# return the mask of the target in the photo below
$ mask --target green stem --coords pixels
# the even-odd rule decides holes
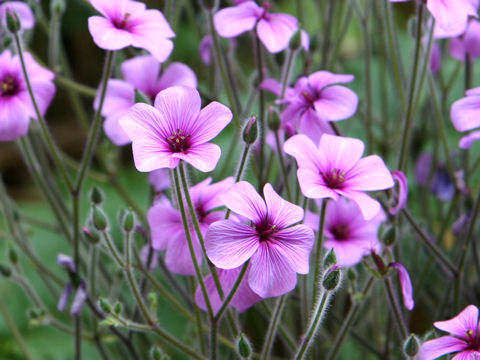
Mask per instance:
[[[55,77],[55,82],[62,87],[66,88],[80,94],[84,95],[88,97],[93,98],[96,96],[97,91],[94,89],[88,86],[78,83],[73,80],[66,77],[60,76]]]
[[[278,327],[288,295],[282,295],[276,302],[272,318],[270,323],[266,334],[264,344],[262,349],[261,358],[263,360],[269,360],[270,354]]]
[[[257,84],[259,92],[259,110],[260,136],[259,151],[258,186],[260,189],[263,188],[264,179],[263,177],[265,150],[266,129],[265,112],[265,95],[264,91],[260,87],[260,85],[263,81],[263,64],[262,47],[260,39],[256,31],[255,32],[256,57],[257,73]]]
[[[103,231],[102,233],[103,235],[110,252],[117,263],[122,269],[126,267],[126,265],[122,259],[115,245],[112,240],[108,231]]]
[[[409,335],[409,333],[402,313],[393,289],[392,283],[390,278],[384,278],[384,282],[387,295],[392,313],[400,335],[400,340],[403,342]]]
[[[325,222],[328,199],[323,199],[321,208],[319,216],[319,227],[317,235],[316,248],[315,260],[314,281],[314,292],[313,299],[317,299],[318,295],[318,291],[322,270],[322,260],[323,240],[324,236],[323,235]]]
[[[2,313],[5,319],[5,321],[7,325],[10,329],[20,348],[26,360],[33,360],[33,358],[27,347],[25,342],[21,334],[16,325],[14,320],[10,317],[8,309],[4,305],[2,300],[0,298],[0,310]]]
[[[293,200],[292,193],[290,188],[288,176],[288,172],[285,164],[285,160],[283,156],[283,151],[280,143],[279,132],[278,130],[274,132],[275,134],[275,138],[276,142],[277,152],[280,164],[284,179],[285,186],[287,193],[288,201],[292,201]]]

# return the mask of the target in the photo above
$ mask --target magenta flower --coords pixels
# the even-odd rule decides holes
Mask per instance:
[[[93,16],[88,19],[88,25],[90,33],[96,45],[105,50],[119,50],[128,46],[132,46],[145,49],[153,55],[158,61],[163,62],[170,54],[173,48],[173,43],[169,38],[175,37],[175,35],[162,13],[156,9],[147,10],[144,4],[136,1],[126,0],[89,0],[93,7],[105,17]]]
[[[270,184],[266,184],[263,189],[265,201],[261,198],[250,183],[243,181],[234,185],[231,190],[220,196],[226,206],[234,212],[251,220],[252,226],[231,220],[224,220],[213,223],[208,229],[205,241],[207,255],[214,265],[222,269],[235,269],[251,258],[248,277],[248,284],[255,293],[263,298],[279,296],[290,291],[295,287],[297,279],[296,273],[307,274],[309,270],[309,255],[313,245],[314,237],[313,231],[305,225],[294,225],[303,219],[303,208],[283,200],[274,190]]]
[[[30,118],[36,119],[37,116],[26,85],[18,55],[12,56],[9,50],[5,50],[0,56],[0,141],[11,141],[26,134],[29,128]],[[44,115],[55,93],[55,87],[53,83],[54,74],[50,71],[40,66],[29,53],[24,53],[26,67],[40,113]]]
[[[408,181],[406,175],[402,171],[396,170],[391,173],[397,185],[398,185],[394,191],[394,205],[389,209],[389,213],[392,215],[396,214],[405,207],[408,199]]]
[[[362,141],[354,138],[340,137],[324,134],[320,140],[318,149],[306,135],[296,135],[286,141],[284,147],[285,152],[296,158],[298,166],[297,176],[303,194],[310,198],[330,198],[336,200],[341,196],[347,197],[359,206],[363,215],[366,220],[372,219],[379,211],[380,205],[377,201],[366,195],[364,191],[382,190],[393,187],[394,181],[384,162],[379,156],[371,155],[361,159],[364,149],[364,145]]]
[[[219,35],[226,38],[235,37],[247,31],[253,30],[255,28],[258,36],[269,52],[274,53],[284,50],[288,45],[290,39],[298,27],[298,21],[294,16],[287,14],[273,14],[269,12],[270,4],[264,3],[261,7],[253,1],[246,1],[236,6],[226,8],[219,11],[215,14],[214,21],[215,28]]]
[[[29,6],[23,2],[17,1],[12,1],[6,2],[0,1],[0,27],[6,28],[6,15],[7,9],[16,13],[20,22],[22,29],[30,29],[34,27],[35,23],[35,18],[33,13]]]
[[[450,114],[451,120],[456,130],[462,132],[468,131],[480,127],[480,86],[466,91],[467,96],[454,102],[451,107]],[[475,140],[480,139],[480,131],[475,131],[465,136],[460,140],[459,145],[460,148],[465,149],[469,148]]]
[[[147,96],[153,103],[157,94],[161,91],[169,87],[179,85],[193,87],[197,87],[197,80],[195,74],[187,65],[177,62],[173,62],[162,71],[161,67],[161,63],[152,56],[147,55],[133,58],[123,62],[121,68],[124,81],[116,79],[112,79],[108,81],[104,105],[102,109],[102,115],[106,117],[103,127],[107,136],[114,144],[119,146],[127,144],[131,142],[131,140],[119,124],[119,121],[134,104],[135,93],[135,89],[139,90]],[[98,96],[93,107],[98,108]]]
[[[234,296],[230,304],[238,310],[240,311],[244,311],[256,303],[263,299],[251,289],[248,283],[249,269],[248,269]],[[224,294],[228,294],[231,290],[241,270],[241,266],[231,270],[217,269],[219,278]],[[205,283],[209,299],[211,303],[214,313],[217,313],[223,302],[218,293],[217,288],[213,280],[212,275],[208,275],[205,279]],[[200,287],[197,287],[195,295],[195,302],[202,310],[206,311],[207,307]]]
[[[480,22],[473,19],[469,21],[468,26],[466,30],[461,36],[454,38],[450,39],[450,52],[451,56],[461,61],[465,61],[466,55],[470,55],[471,61],[479,57],[480,57]]]
[[[166,168],[160,168],[162,169],[155,170],[149,173],[148,180],[149,182],[153,187],[156,192],[161,192],[169,188],[170,188],[171,183],[170,182],[170,177],[169,170]]]
[[[148,212],[147,216],[151,232],[152,240],[152,246],[154,250],[166,250],[166,254],[165,261],[168,268],[173,272],[184,275],[195,275],[195,270],[189,249],[185,233],[180,211],[174,208],[167,199],[165,199],[156,203]],[[215,209],[223,206],[220,195],[230,189],[234,183],[234,179],[230,177],[211,185],[211,177],[190,188],[193,205],[195,207],[201,230],[204,235],[209,225],[214,222],[224,217],[224,212],[212,211]],[[189,224],[191,234],[195,252],[198,263],[201,264],[202,260],[202,251],[193,224]]]
[[[333,74],[327,71],[320,71],[314,73],[307,77],[302,77],[298,79],[294,88],[289,88],[286,92],[285,98],[281,101],[287,104],[282,116],[282,120],[284,124],[288,123],[300,133],[309,136],[312,140],[317,141],[323,133],[334,134],[328,121],[337,121],[346,119],[350,117],[356,112],[358,104],[358,96],[351,90],[344,86],[338,85],[353,81],[354,75]],[[262,89],[274,92],[277,96],[281,96],[281,84],[272,79],[265,79],[261,86]]]
[[[155,107],[140,103],[132,107],[124,117],[119,121],[125,132],[132,140],[133,155],[136,167],[139,171],[147,172],[166,167],[175,168],[183,160],[204,173],[214,170],[221,154],[220,146],[207,142],[219,134],[218,133],[232,120],[232,114],[229,108],[217,102],[213,102],[201,109],[200,95],[196,89],[183,86],[174,86],[160,92],[157,96],[155,102]]]
[[[382,247],[378,238],[378,231],[381,224],[386,218],[384,211],[379,211],[371,220],[364,220],[358,205],[342,197],[338,201],[329,203],[327,207],[324,232],[324,248],[334,250],[337,258],[337,264],[343,267],[352,266],[360,262],[365,255],[369,255],[372,250],[378,253]],[[305,219],[305,224],[318,232],[319,220],[319,215],[307,212]]]
[[[434,322],[434,326],[438,329],[450,333],[450,335],[446,335],[426,342],[420,347],[419,360],[431,360],[436,359],[446,354],[453,353],[457,353],[452,359],[459,360],[471,360],[480,359],[480,340],[478,312],[478,308],[473,305],[469,305],[459,314],[450,320]]]
[[[405,267],[401,263],[393,262],[389,264],[389,268],[394,268],[398,270],[399,279],[402,291],[403,301],[406,308],[411,311],[413,309],[415,304],[413,298],[413,289],[410,277]]]

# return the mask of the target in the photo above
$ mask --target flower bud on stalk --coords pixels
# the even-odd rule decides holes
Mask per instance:
[[[90,199],[93,204],[97,205],[101,205],[104,199],[104,197],[101,190],[96,186],[94,186],[91,191],[90,195]]]
[[[333,247],[327,254],[324,259],[323,265],[324,269],[328,268],[337,264],[337,260],[336,255],[333,249]]]
[[[410,335],[406,340],[404,344],[404,351],[406,356],[410,357],[414,357],[418,354],[420,346],[419,340],[418,339],[416,335],[412,334],[410,334]]]
[[[18,262],[18,256],[16,252],[13,248],[10,247],[8,250],[8,255],[9,259],[12,264],[17,264]]]
[[[280,129],[281,123],[280,117],[277,111],[274,106],[270,106],[269,109],[268,126],[272,131],[276,131]]]
[[[87,227],[83,227],[82,230],[82,232],[86,240],[88,241],[93,245],[99,244],[100,238],[96,232],[94,232],[88,228]]]
[[[99,231],[103,231],[107,228],[108,224],[107,219],[105,215],[101,209],[95,206],[93,206],[92,211],[92,216],[93,222],[95,229]]]
[[[382,240],[385,246],[389,247],[393,245],[395,243],[396,239],[396,228],[393,226],[391,226],[385,231],[383,235]]]
[[[8,278],[12,275],[12,270],[10,266],[4,263],[0,263],[0,274],[5,277]]]
[[[331,269],[327,270],[327,272],[323,279],[322,284],[324,289],[328,291],[335,291],[338,287],[340,283],[341,279],[341,273],[340,268],[336,265],[334,265]]]
[[[51,13],[62,14],[64,13],[66,8],[65,1],[66,0],[51,0],[50,7]]]
[[[237,352],[240,358],[243,359],[251,359],[252,349],[250,342],[246,336],[242,333],[240,333],[237,339]]]
[[[129,210],[128,209],[124,217],[123,224],[123,229],[127,232],[131,232],[134,228],[135,222],[135,218],[133,213]]]
[[[105,314],[109,314],[112,312],[112,308],[111,305],[108,300],[101,297],[100,297],[98,301],[99,306],[101,309]]]
[[[6,15],[6,19],[7,27],[10,32],[15,34],[16,33],[21,29],[21,23],[15,10],[11,9],[12,8],[7,8]]]
[[[252,115],[250,119],[247,122],[242,132],[242,137],[244,141],[248,144],[254,144],[258,137],[258,129],[257,120],[256,116]]]

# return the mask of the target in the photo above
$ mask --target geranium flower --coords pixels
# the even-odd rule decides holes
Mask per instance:
[[[473,60],[480,57],[480,22],[473,19],[469,21],[468,26],[466,30],[461,36],[454,38],[450,39],[450,52],[451,56],[461,61],[465,61],[466,55],[470,55],[470,59]]]
[[[79,315],[81,312],[84,303],[88,296],[85,281],[80,280],[76,290],[71,282],[67,283],[60,296],[57,305],[57,309],[62,312],[65,310],[71,294],[74,289],[75,293],[71,306],[70,311],[70,315]],[[77,275],[77,270],[74,262],[72,258],[66,255],[62,254],[58,254],[57,259],[57,264],[64,267],[70,275]]]
[[[457,353],[452,359],[459,360],[471,360],[480,359],[480,340],[478,312],[478,308],[473,305],[469,305],[459,314],[450,320],[434,322],[434,326],[438,329],[450,333],[450,335],[443,336],[426,342],[420,347],[419,360],[431,360],[436,359],[446,354],[453,353]]]
[[[9,50],[5,50],[0,56],[0,141],[11,141],[26,134],[29,128],[30,118],[38,118],[31,100],[23,74],[21,64],[18,55],[12,56]],[[29,53],[25,52],[24,57],[27,70],[37,104],[41,114],[45,114],[49,105],[55,94],[55,87],[53,83],[54,74],[50,71],[40,66]]]
[[[451,120],[456,130],[462,132],[469,131],[474,129],[480,127],[480,122],[479,118],[480,110],[480,87],[466,90],[466,97],[465,97],[454,102],[451,107],[450,114]],[[471,146],[473,142],[480,139],[480,131],[477,130],[461,138],[459,142],[459,147],[463,149],[467,149]]]
[[[180,211],[172,206],[168,200],[164,199],[155,204],[148,212],[147,217],[151,232],[152,238],[152,246],[154,250],[166,250],[165,262],[168,268],[173,272],[184,275],[195,275],[195,270],[189,249],[185,233]],[[223,193],[230,189],[234,182],[234,178],[230,177],[229,178],[211,185],[211,177],[194,186],[190,190],[192,201],[195,208],[201,231],[204,235],[209,225],[214,222],[224,217],[224,212],[212,211],[224,205],[219,196]],[[202,251],[193,224],[189,224],[191,234],[195,252],[198,263],[201,264],[202,260]]]
[[[30,29],[34,27],[35,23],[35,19],[34,15],[32,11],[28,5],[22,2],[18,1],[11,1],[5,2],[2,0],[0,0],[0,17],[1,27],[6,28],[6,13],[8,8],[10,11],[14,11],[17,15],[22,29]]]
[[[270,4],[265,2],[261,7],[253,1],[246,1],[236,6],[224,8],[216,13],[214,17],[214,22],[215,28],[220,36],[229,38],[237,36],[245,32],[256,28],[257,35],[269,52],[274,53],[284,50],[288,46],[290,38],[298,28],[298,21],[294,16],[287,14],[273,14],[269,12]]]
[[[166,167],[175,168],[182,159],[204,173],[214,170],[221,154],[220,146],[208,142],[218,134],[232,120],[232,114],[229,108],[217,102],[212,102],[201,110],[201,102],[199,93],[196,89],[183,86],[174,86],[160,92],[157,96],[155,102],[155,107],[141,103],[132,107],[124,117],[120,120],[120,124],[131,139],[134,159],[136,167],[139,171],[147,172]]]
[[[360,262],[365,255],[369,255],[372,249],[379,253],[381,246],[378,236],[378,231],[381,224],[386,218],[384,212],[380,210],[371,220],[365,220],[362,215],[359,207],[355,203],[343,198],[337,200],[328,204],[325,221],[324,234],[325,238],[323,246],[328,250],[333,249],[337,258],[337,264],[343,267],[348,266],[352,266]],[[319,221],[319,215],[307,212],[304,223],[309,226],[314,230],[318,231]]]
[[[103,127],[107,136],[114,144],[119,146],[127,144],[131,142],[131,140],[119,124],[119,119],[135,104],[135,89],[139,90],[147,96],[153,103],[157,94],[162,90],[172,86],[180,85],[192,87],[197,87],[197,80],[195,74],[187,65],[177,62],[173,62],[162,71],[161,64],[157,59],[149,55],[137,57],[127,60],[122,63],[121,69],[124,81],[117,79],[111,79],[108,81],[104,104],[102,111],[102,115],[106,117]],[[93,107],[98,108],[99,99],[97,98]]]
[[[250,259],[248,279],[248,284],[253,291],[262,298],[277,296],[287,293],[295,287],[297,279],[296,273],[307,274],[309,270],[309,255],[313,245],[314,239],[313,231],[305,225],[294,225],[303,219],[304,212],[302,208],[286,201],[278,195],[270,184],[265,185],[263,190],[265,201],[261,198],[250,183],[243,181],[236,184],[221,197],[226,206],[234,212],[251,220],[252,225],[229,220],[216,221],[208,229],[205,240],[207,254],[212,263],[219,268],[228,270],[237,268]]]
[[[93,16],[88,19],[88,27],[91,34],[96,45],[105,50],[119,50],[128,46],[132,46],[145,49],[151,53],[158,61],[163,62],[170,54],[173,48],[173,43],[169,38],[175,37],[175,35],[162,13],[158,10],[153,9],[147,10],[145,4],[136,1],[126,0],[89,0],[93,7],[105,17]]]
[[[366,195],[364,191],[382,190],[393,187],[394,183],[393,179],[383,160],[378,155],[371,155],[361,159],[364,149],[364,145],[362,141],[354,138],[340,137],[324,134],[320,140],[318,149],[306,135],[296,135],[286,141],[284,147],[284,151],[296,159],[298,166],[297,175],[302,192],[308,198],[330,198],[336,200],[341,196],[345,196],[355,202],[360,208],[364,218],[368,220],[373,218],[379,211],[380,205],[377,201]]]

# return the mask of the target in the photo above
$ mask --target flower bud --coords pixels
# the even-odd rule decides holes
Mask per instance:
[[[18,260],[18,256],[16,252],[13,248],[10,247],[8,250],[8,255],[9,259],[12,264],[17,264]]]
[[[289,41],[289,46],[290,50],[295,51],[297,51],[301,46],[302,45],[301,30],[299,27],[294,34],[292,36]]]
[[[270,106],[269,109],[268,126],[272,131],[276,131],[280,128],[281,124],[280,116],[279,115],[277,110],[272,106]]]
[[[349,281],[354,282],[355,282],[357,278],[357,274],[356,270],[352,267],[349,267],[347,270],[347,277]]]
[[[152,347],[150,354],[152,360],[162,360],[163,358],[163,351],[157,346]]]
[[[148,97],[148,96],[139,90],[135,89],[135,93],[134,100],[135,103],[145,103],[151,105],[153,105]]]
[[[104,197],[101,190],[96,186],[94,186],[91,191],[90,195],[90,199],[92,203],[96,205],[100,205],[103,201]]]
[[[11,276],[12,272],[12,270],[10,266],[4,263],[0,263],[0,275],[5,276],[3,277],[9,278]]]
[[[251,117],[246,123],[242,132],[242,137],[244,141],[248,144],[253,144],[257,140],[258,134],[258,129],[257,120],[256,116],[252,115]]]
[[[116,302],[113,308],[113,313],[117,316],[118,316],[122,313],[123,307],[123,306],[120,302]]]
[[[7,7],[6,13],[6,17],[7,29],[12,33],[17,33],[21,28],[21,23],[16,12],[11,8]]]
[[[84,234],[85,239],[93,245],[99,244],[100,238],[97,233],[93,231],[86,227],[83,227],[82,230],[83,236]]]
[[[394,226],[390,226],[383,234],[382,241],[384,244],[384,245],[388,247],[393,245],[395,243],[396,237],[396,229]]]
[[[340,283],[341,279],[341,272],[339,267],[335,265],[330,269],[327,272],[323,279],[322,284],[325,290],[329,291],[333,291],[337,289]]]
[[[129,232],[133,230],[135,225],[135,218],[133,213],[131,212],[133,211],[127,210],[123,220],[123,229],[127,232]]]
[[[410,334],[410,335],[406,340],[404,344],[404,350],[405,354],[409,357],[414,357],[418,354],[420,346],[419,340],[418,339],[416,335],[412,334]]]
[[[101,209],[95,206],[92,209],[92,217],[94,226],[96,230],[100,231],[104,231],[107,227],[107,219],[105,215]]]
[[[106,314],[110,314],[112,310],[111,304],[110,304],[108,300],[101,297],[100,297],[98,301],[99,306],[104,313]]]
[[[51,13],[62,14],[64,13],[66,7],[65,4],[65,0],[51,0],[50,7]]]
[[[252,349],[250,342],[246,336],[242,333],[240,333],[237,339],[237,352],[241,359],[251,359]]]
[[[325,269],[335,265],[337,264],[337,260],[336,255],[333,248],[332,248],[327,254],[324,258],[323,264],[323,268]]]

